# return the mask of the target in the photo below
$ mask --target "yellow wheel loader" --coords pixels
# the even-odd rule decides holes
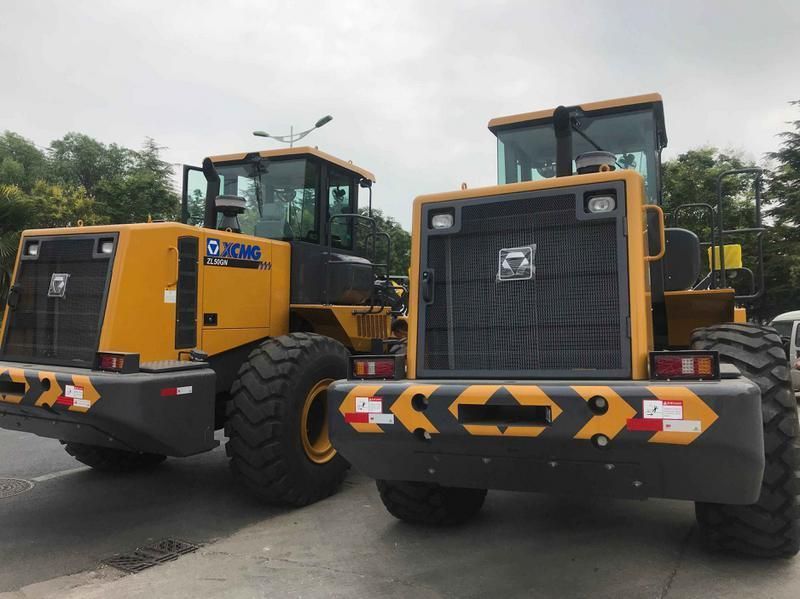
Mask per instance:
[[[767,557],[795,555],[800,545],[798,418],[781,339],[772,328],[747,323],[745,307],[763,293],[763,235],[758,168],[723,174],[715,203],[695,202],[673,211],[668,228],[661,206],[661,151],[667,144],[662,97],[652,94],[492,119],[488,126],[498,140],[498,186],[421,196],[414,200],[407,355],[351,356],[348,380],[336,381],[329,390],[329,424],[334,446],[356,467],[376,479],[384,505],[395,517],[414,523],[433,525],[463,523],[481,508],[488,488],[643,499],[653,497],[695,500],[697,520],[706,538],[725,548]],[[730,176],[754,176],[755,227],[733,230],[725,228],[722,178]],[[754,235],[754,270],[733,263],[732,241]],[[709,222],[700,235],[679,226],[689,212]],[[705,273],[700,256],[710,249],[716,258]]]
[[[389,334],[391,310],[375,299],[376,281],[385,284],[385,263],[378,263],[375,255],[389,252],[388,237],[377,230],[373,219],[358,214],[359,189],[371,189],[374,176],[364,169],[309,147],[205,158],[202,168],[184,167],[183,223],[163,222],[24,231],[3,321],[0,345],[0,427],[62,440],[69,454],[98,470],[122,471],[153,466],[169,456],[189,456],[216,448],[215,431],[224,427],[228,440],[226,448],[234,472],[264,500],[300,505],[310,503],[335,491],[348,465],[331,445],[327,421],[327,391],[331,382],[346,375],[349,354],[377,352]]]

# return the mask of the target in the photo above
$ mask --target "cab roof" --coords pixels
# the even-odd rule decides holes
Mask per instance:
[[[646,94],[575,105],[567,108],[577,108],[590,115],[591,113],[620,112],[626,109],[649,106],[654,106],[656,115],[658,132],[663,146],[666,146],[667,140],[664,118],[662,96],[657,93]],[[488,128],[496,135],[499,130],[527,125],[552,119],[555,108],[543,110],[493,118],[488,122]]]
[[[263,158],[270,158],[294,156],[312,156],[336,165],[343,169],[356,174],[365,179],[376,182],[375,175],[369,171],[355,165],[351,162],[340,159],[334,156],[321,151],[314,147],[306,146],[276,149],[274,150],[265,150],[257,152],[246,152],[215,156],[210,157],[211,161],[216,164],[240,161],[253,154],[257,154]]]

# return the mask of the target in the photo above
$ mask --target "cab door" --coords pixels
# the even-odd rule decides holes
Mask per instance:
[[[203,173],[202,168],[189,165],[183,165],[182,182],[181,209],[181,217],[180,222],[193,225],[202,225],[204,220],[205,202],[207,190],[207,182]]]

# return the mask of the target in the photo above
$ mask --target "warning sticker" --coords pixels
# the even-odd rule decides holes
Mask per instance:
[[[164,303],[169,304],[175,304],[177,297],[177,289],[164,289]]]
[[[382,413],[382,398],[378,397],[356,397],[356,412],[361,413]]]
[[[84,397],[84,388],[79,386],[67,385],[65,387],[64,395],[69,398],[82,400]]]
[[[84,408],[88,408],[87,409],[91,407],[91,403],[89,400],[76,398],[74,399],[73,400],[73,406]]]
[[[664,400],[662,410],[664,419],[679,420],[683,420],[683,402],[678,400]]]
[[[658,419],[683,420],[683,402],[679,400],[643,400],[643,417],[647,419]]]

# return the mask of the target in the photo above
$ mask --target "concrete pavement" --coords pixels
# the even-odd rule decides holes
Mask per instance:
[[[472,523],[456,529],[420,529],[397,522],[384,511],[372,482],[358,475],[352,475],[339,495],[300,510],[275,514],[180,560],[133,575],[122,576],[108,568],[25,587],[15,593],[0,595],[1,599],[130,597],[157,598],[211,597],[254,598],[270,597],[335,598],[356,597],[425,598],[542,597],[743,598],[762,597],[794,599],[800,594],[800,560],[750,560],[707,552],[698,542],[691,503],[664,501],[637,502],[590,499],[567,499],[530,494],[490,493],[484,513]]]

